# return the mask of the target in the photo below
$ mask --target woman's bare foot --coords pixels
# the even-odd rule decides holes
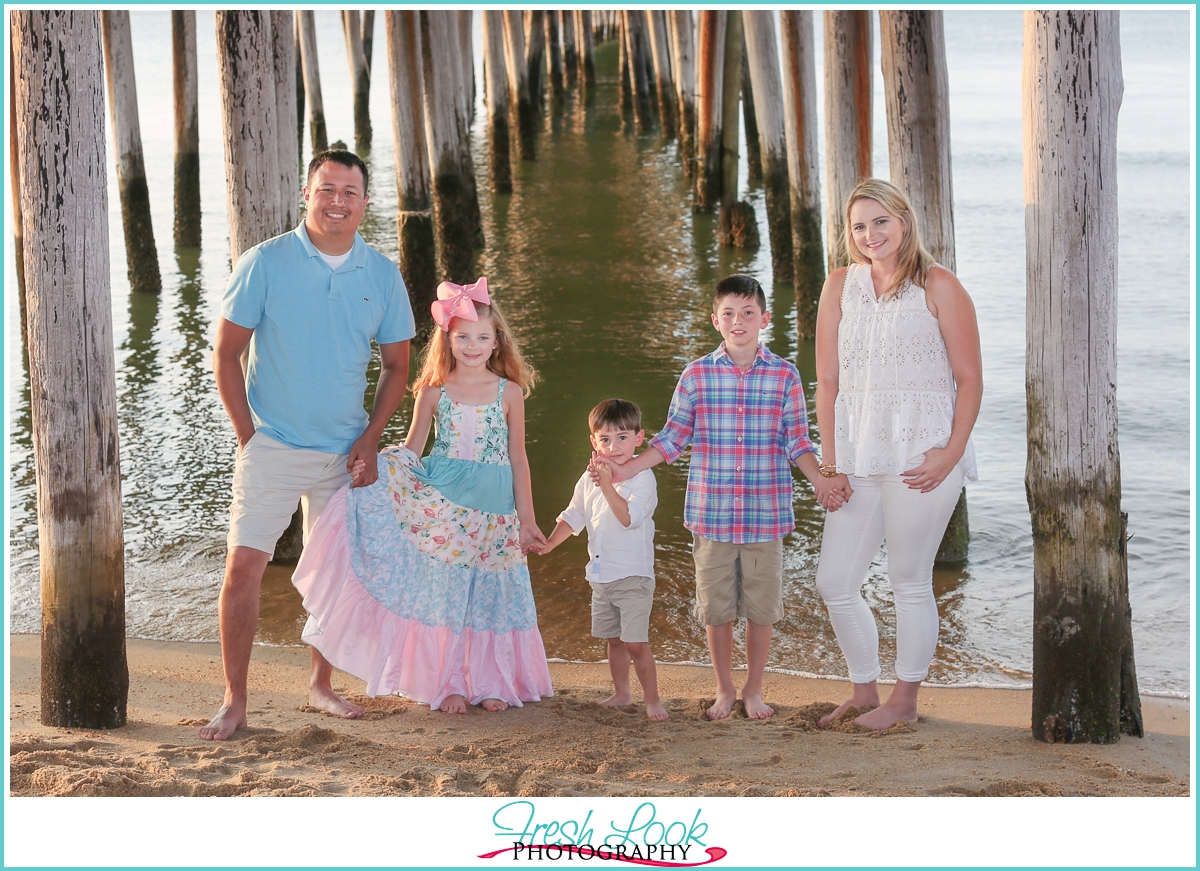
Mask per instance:
[[[214,717],[203,727],[199,731],[200,737],[204,740],[222,741],[228,739],[237,729],[246,727],[247,723],[246,714],[246,702],[224,704]]]
[[[918,719],[915,707],[910,710],[902,710],[892,706],[889,702],[863,714],[854,720],[855,724],[877,731],[889,728],[899,722],[916,723]]]
[[[330,688],[323,688],[310,686],[309,705],[319,711],[338,717],[349,719],[363,718],[366,709],[356,704],[349,702],[339,696]]]
[[[457,714],[465,714],[467,709],[467,705],[465,697],[459,694],[453,694],[445,698],[438,709],[443,712]]]
[[[634,703],[630,692],[620,693],[615,691],[614,694],[600,703],[601,705],[611,707],[625,707]]]
[[[775,713],[774,709],[764,702],[761,694],[747,694],[743,692],[742,699],[748,718],[761,720],[771,718]]]
[[[818,720],[818,726],[823,727],[838,719],[850,708],[876,708],[880,703],[876,682],[868,684],[853,684],[854,688],[851,698],[842,704],[833,711]]]
[[[736,701],[736,693],[719,693],[713,705],[708,708],[706,712],[707,718],[712,721],[724,719],[729,717]]]
[[[648,719],[652,721],[664,721],[668,719],[669,715],[659,698],[652,700],[646,700],[646,710]]]
[[[501,712],[507,710],[509,706],[505,701],[493,698],[487,698],[480,701],[480,706],[485,710],[491,712]]]

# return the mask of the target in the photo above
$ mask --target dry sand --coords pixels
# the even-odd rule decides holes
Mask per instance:
[[[922,691],[920,723],[875,734],[845,726],[818,731],[814,722],[847,695],[848,683],[767,674],[766,697],[778,714],[760,723],[740,715],[712,724],[702,714],[713,685],[711,671],[701,667],[659,666],[660,689],[669,706],[670,721],[651,724],[640,706],[616,710],[598,704],[610,691],[607,665],[551,664],[555,697],[496,715],[473,709],[465,716],[446,715],[396,697],[366,699],[361,681],[336,672],[334,688],[369,708],[364,721],[340,720],[305,709],[308,650],[299,648],[255,648],[252,666],[250,727],[222,744],[200,741],[196,731],[218,707],[223,689],[218,645],[129,641],[129,725],[110,731],[51,728],[39,724],[39,636],[15,635],[11,637],[11,794],[18,796],[192,796],[275,795],[530,796],[1187,796],[1190,788],[1189,702],[1146,697],[1143,702],[1147,735],[1106,746],[1050,746],[1032,740],[1029,728],[1030,694],[1024,691],[928,688]]]

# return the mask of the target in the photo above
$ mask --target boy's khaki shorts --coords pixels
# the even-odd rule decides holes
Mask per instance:
[[[696,604],[693,611],[695,617],[705,625],[715,626],[734,621],[741,617],[760,625],[773,625],[784,616],[782,593],[782,538],[765,542],[742,544],[715,541],[693,534],[693,552],[696,574]]]
[[[592,582],[592,636],[599,638],[620,638],[621,642],[638,643],[648,643],[649,618],[653,602],[655,579],[645,576],[629,576],[612,582],[602,583]]]
[[[347,456],[291,447],[257,431],[238,453],[233,477],[230,525],[227,541],[227,548],[248,547],[271,554],[300,502],[304,513],[304,539],[306,543],[320,512],[333,494],[352,480],[346,469]]]

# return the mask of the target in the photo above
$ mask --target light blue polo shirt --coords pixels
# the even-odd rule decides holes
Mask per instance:
[[[247,389],[255,429],[291,447],[346,454],[369,422],[364,402],[372,338],[381,345],[411,339],[416,331],[406,289],[396,264],[366,244],[357,232],[349,258],[335,272],[322,258],[301,223],[295,230],[264,242],[243,253],[232,273],[220,306],[220,317],[254,331],[249,350]]]

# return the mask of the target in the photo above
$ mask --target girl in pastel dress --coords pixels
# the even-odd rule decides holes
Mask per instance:
[[[317,522],[292,579],[310,615],[302,636],[335,666],[364,680],[368,696],[398,693],[446,712],[465,713],[469,703],[496,712],[553,694],[524,553],[545,538],[536,526],[524,442],[524,398],[537,376],[522,357],[500,313],[488,296],[486,277],[472,285],[440,284],[433,312],[437,326],[425,350],[423,365],[413,387],[416,398],[413,419],[404,446],[386,448],[379,454],[379,481],[364,488],[343,488],[330,501]],[[428,457],[420,460],[432,423],[436,424],[436,440]]]

